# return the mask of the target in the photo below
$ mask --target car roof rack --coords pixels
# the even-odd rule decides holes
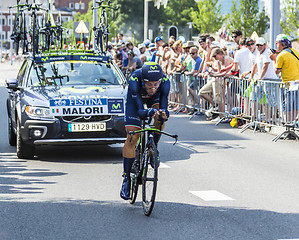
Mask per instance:
[[[83,50],[79,49],[81,50],[55,50],[45,51],[35,55],[34,62],[39,63],[43,63],[57,61],[68,61],[72,60],[77,61],[91,61],[104,62],[111,63],[112,59],[112,57],[109,53],[109,55],[103,54],[101,52],[94,50]]]

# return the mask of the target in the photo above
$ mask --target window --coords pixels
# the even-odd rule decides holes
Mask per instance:
[[[12,25],[11,16],[8,16],[8,26],[11,26]]]
[[[81,3],[81,9],[84,10],[85,8],[85,3]]]
[[[69,3],[69,7],[70,9],[74,9],[74,3]]]
[[[5,26],[6,24],[6,17],[4,16],[2,16],[1,22],[2,26]]]
[[[76,10],[80,9],[80,4],[79,3],[75,3],[75,8]]]
[[[21,86],[22,86],[23,81],[24,79],[22,78],[24,78],[28,63],[27,59],[26,62],[25,60],[20,70],[19,71],[17,78],[18,80],[18,85]]]
[[[0,38],[1,36],[1,40],[6,40],[6,37],[5,32],[2,32]]]

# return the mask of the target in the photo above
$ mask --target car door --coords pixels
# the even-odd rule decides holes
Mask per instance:
[[[11,110],[10,111],[12,123],[14,128],[16,128],[16,121],[17,115],[16,117],[17,108],[20,108],[20,95],[22,91],[21,89],[15,91],[11,90],[9,93],[10,105]],[[25,60],[22,65],[19,71],[17,76],[18,84],[19,87],[22,87],[24,80],[24,79],[28,64],[28,60]]]

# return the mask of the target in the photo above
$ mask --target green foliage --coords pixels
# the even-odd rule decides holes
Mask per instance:
[[[228,27],[230,30],[235,29],[240,29],[245,37],[251,36],[251,35],[255,30],[259,36],[265,33],[269,26],[269,18],[266,14],[264,8],[261,13],[259,13],[258,0],[240,0],[240,5],[238,8],[237,2],[233,0],[233,5],[231,9],[232,13],[228,15]]]
[[[179,35],[183,34],[185,30],[188,32],[187,22],[191,22],[191,7],[196,8],[196,4],[194,0],[172,0],[168,2],[166,9],[162,6],[158,10],[154,5],[153,1],[148,1],[148,25],[149,29],[153,29],[154,33],[154,37],[162,34],[161,33],[158,26],[161,25],[165,26],[164,29],[164,37],[168,36],[167,35],[167,30],[169,26],[174,25],[178,27]],[[143,39],[144,9],[144,0],[114,0],[120,7],[116,21],[116,23],[123,32],[131,31],[134,36],[140,41],[144,40]]]
[[[280,25],[282,29],[284,34],[291,36],[295,36],[294,35],[298,38],[298,34],[296,31],[299,27],[299,0],[283,0],[282,4],[283,6],[282,11],[283,19],[280,23]]]
[[[191,22],[191,15],[192,9],[195,9],[197,5],[195,1],[193,0],[172,0],[168,2],[167,6],[164,11],[165,17],[165,23],[168,25],[174,25],[178,27],[179,31],[179,33],[183,31],[183,29],[188,27],[186,22]]]
[[[220,14],[221,6],[222,5],[217,5],[218,1],[219,0],[201,0],[203,1],[198,1],[197,5],[197,9],[195,10],[194,11],[192,7],[190,13],[191,19],[194,24],[194,28],[198,29],[200,33],[214,33],[220,29],[223,23],[225,17]]]
[[[143,33],[144,23],[144,0],[117,0],[113,1],[120,7],[117,17],[115,20],[115,24],[120,27],[119,28],[121,32],[131,32],[132,36],[139,41],[139,42],[143,40],[143,36],[144,32]],[[154,36],[160,35],[158,26],[161,24],[165,25],[166,19],[164,6],[158,9],[154,6],[154,1],[149,1],[148,4],[148,28],[154,30]]]

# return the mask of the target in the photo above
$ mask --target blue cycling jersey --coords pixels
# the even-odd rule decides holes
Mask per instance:
[[[140,119],[145,118],[147,115],[148,110],[144,109],[144,104],[147,104],[147,107],[150,108],[155,104],[159,104],[159,108],[165,111],[168,117],[169,114],[167,109],[168,105],[168,96],[170,88],[170,82],[168,78],[164,75],[163,76],[162,81],[155,93],[151,96],[148,95],[144,86],[141,75],[141,68],[132,73],[129,79],[129,84],[127,96],[126,109],[126,126],[133,126],[140,127],[141,123]]]

